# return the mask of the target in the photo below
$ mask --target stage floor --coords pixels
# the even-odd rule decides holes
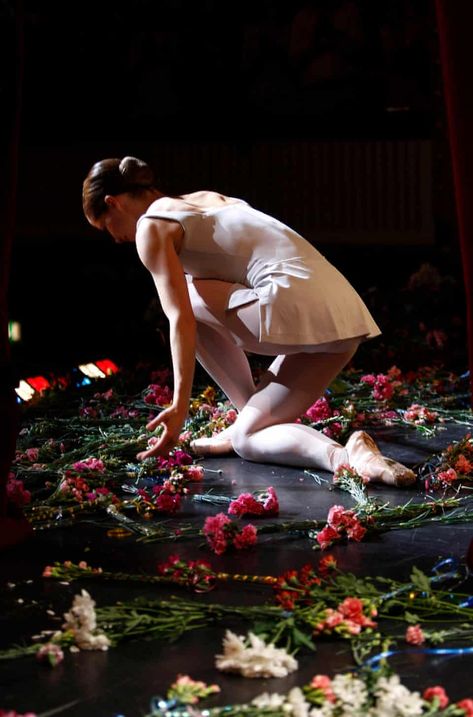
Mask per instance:
[[[67,653],[63,662],[52,670],[31,657],[0,661],[0,708],[77,717],[91,716],[110,717],[140,717],[149,712],[150,698],[163,694],[179,673],[220,685],[222,692],[203,704],[208,706],[247,701],[265,691],[285,693],[290,687],[308,682],[317,673],[335,674],[355,666],[347,642],[326,638],[318,639],[316,652],[301,651],[298,655],[299,669],[283,679],[249,679],[216,671],[214,664],[216,654],[221,652],[225,626],[221,624],[192,631],[170,645],[155,640],[123,643],[107,652]],[[40,577],[44,566],[58,560],[86,561],[105,570],[154,573],[157,564],[176,552],[186,559],[207,559],[216,570],[251,574],[278,575],[289,569],[297,569],[309,562],[316,566],[324,553],[313,549],[314,542],[293,534],[261,535],[255,548],[217,557],[200,540],[175,543],[140,543],[133,537],[119,539],[108,536],[106,530],[94,524],[79,524],[69,528],[37,532],[31,540],[0,555],[1,584],[0,647],[27,642],[40,629],[60,627],[61,621],[49,618],[44,612],[50,608],[60,617],[70,606],[73,596],[84,586],[100,605],[140,596],[164,598],[174,594],[191,599],[242,605],[260,604],[272,600],[272,588],[258,585],[220,583],[207,595],[195,595],[182,588],[134,584],[83,582],[66,585]],[[450,557],[463,561],[473,534],[471,523],[451,526],[434,524],[411,530],[392,530],[381,535],[332,547],[327,551],[336,557],[339,567],[360,576],[377,575],[407,580],[414,565],[428,574],[440,559]],[[231,456],[204,460],[202,466],[222,473],[206,472],[204,482],[192,488],[236,497],[239,493],[274,486],[280,502],[280,521],[313,518],[324,519],[331,504],[353,507],[351,495],[330,489],[330,474],[319,471],[320,477],[329,481],[320,485],[300,469],[250,463]],[[442,684],[453,700],[472,696],[473,656],[445,656],[422,654],[403,654],[392,657],[390,662],[408,688],[422,690],[429,685]],[[382,452],[412,466],[464,435],[464,426],[452,426],[428,440],[413,431],[386,429],[376,435]],[[373,485],[368,493],[392,505],[427,499],[423,486],[405,490]],[[201,525],[204,517],[219,512],[217,506],[193,502],[188,496],[174,522]],[[247,631],[249,624],[232,621],[227,626],[242,635]],[[472,577],[459,589],[472,594]]]

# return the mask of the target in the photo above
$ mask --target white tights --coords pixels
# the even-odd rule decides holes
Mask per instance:
[[[358,339],[339,344],[340,352],[306,352],[309,347],[283,346],[259,342],[259,309],[257,301],[226,311],[227,300],[231,285],[218,280],[195,280],[189,283],[189,293],[197,324],[197,357],[202,366],[228,397],[239,413],[229,432],[234,450],[242,458],[257,462],[309,467],[332,471],[349,459],[342,446],[318,431],[296,422],[312,403],[323,395],[325,390],[353,356],[359,343]],[[255,386],[245,351],[276,357]]]

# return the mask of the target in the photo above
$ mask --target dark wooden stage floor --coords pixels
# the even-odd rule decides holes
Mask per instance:
[[[196,630],[170,645],[155,640],[123,643],[107,652],[67,653],[64,661],[53,670],[39,664],[33,656],[0,662],[0,707],[73,717],[95,716],[106,717],[139,717],[147,713],[152,696],[163,694],[179,672],[189,674],[194,678],[220,684],[222,693],[208,701],[208,705],[245,701],[265,691],[286,692],[291,686],[305,683],[318,672],[333,674],[353,667],[350,650],[343,641],[318,640],[316,653],[299,653],[299,670],[282,679],[253,680],[221,673],[214,668],[214,656],[221,651],[224,625]],[[33,633],[48,626],[45,609],[54,609],[59,616],[68,608],[80,584],[65,585],[41,578],[42,567],[57,560],[83,560],[110,570],[154,573],[156,564],[176,552],[188,559],[207,558],[215,569],[242,573],[278,575],[290,568],[299,568],[309,561],[316,565],[323,554],[314,550],[309,539],[285,535],[260,536],[257,548],[217,557],[199,542],[165,543],[137,543],[134,538],[114,539],[98,526],[82,524],[73,527],[36,533],[28,543],[0,554],[2,585],[0,635],[1,647],[28,640]],[[472,535],[471,523],[454,526],[434,525],[412,530],[391,531],[362,542],[336,546],[329,550],[336,557],[340,567],[361,576],[378,575],[407,579],[413,564],[428,573],[440,558],[453,557],[463,561]],[[247,463],[234,456],[203,461],[205,467],[222,470],[222,474],[207,472],[202,489],[235,496],[242,491],[275,486],[281,506],[280,519],[324,518],[331,504],[354,505],[350,494],[328,490],[329,483],[318,484],[301,470]],[[444,684],[453,700],[471,696],[473,656],[403,655],[394,656],[390,662],[410,689]],[[463,426],[454,426],[428,440],[415,433],[386,429],[379,441],[384,452],[412,466],[464,434]],[[111,583],[84,583],[99,605],[140,595],[151,596],[187,595],[183,588]],[[262,586],[219,584],[212,593],[194,599],[245,605],[261,603],[271,599],[271,588]],[[372,487],[370,493],[393,504],[425,499],[425,490]],[[204,516],[218,512],[217,507],[186,500],[178,520],[200,525]],[[244,634],[249,626],[235,623],[233,629]],[[468,582],[461,590],[472,593]]]

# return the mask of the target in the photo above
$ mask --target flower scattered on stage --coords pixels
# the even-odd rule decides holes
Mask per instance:
[[[75,475],[72,470],[66,470],[58,486],[57,491],[61,498],[65,499],[73,500],[81,504],[87,503],[92,504],[107,504],[111,502],[118,503],[119,499],[114,495],[110,489],[102,485],[96,485],[93,487],[94,482],[92,473],[87,475],[87,479],[79,475]]]
[[[203,532],[211,549],[218,555],[223,554],[228,548],[233,546],[237,549],[246,549],[256,544],[257,540],[257,533],[256,528],[251,524],[247,524],[242,530],[235,522],[230,520],[223,512],[207,518],[204,523]]]
[[[295,715],[295,717],[305,717],[308,713],[308,705],[300,688],[295,687],[290,690],[288,694],[284,696],[277,693],[263,693],[252,700],[251,705],[263,710],[280,708],[281,714]]]
[[[247,637],[237,635],[227,629],[223,643],[223,654],[216,656],[216,668],[222,671],[238,673],[245,677],[257,678],[278,677],[284,677],[298,668],[298,662],[294,657],[281,648],[276,648],[273,643],[266,644],[263,639],[250,632]]]
[[[228,514],[239,517],[250,516],[259,516],[263,517],[276,516],[279,514],[279,505],[277,496],[273,487],[269,487],[265,490],[257,491],[253,493],[241,493],[238,498],[231,501],[228,510]]]
[[[425,476],[425,485],[427,490],[436,490],[450,487],[457,483],[473,481],[473,438],[469,432],[463,438],[448,445],[440,454],[438,458],[436,467]]]
[[[19,713],[14,710],[6,710],[0,709],[0,717],[37,717],[36,713],[30,712],[22,714]]]
[[[346,509],[343,505],[335,505],[331,507],[327,516],[327,523],[325,527],[316,534],[316,539],[322,550],[326,549],[336,541],[346,537],[357,542],[361,541],[366,533],[366,529],[357,517],[354,511]]]
[[[380,677],[377,683],[375,693],[376,698],[376,703],[371,713],[375,717],[415,717],[422,714],[425,706],[425,702],[417,691],[411,692],[408,688],[401,684],[400,679],[398,675],[392,675],[388,677]]]
[[[381,374],[368,374],[361,377],[360,382],[368,385],[371,389],[371,396],[377,401],[388,401],[393,398],[395,392],[400,393],[406,390],[402,388],[402,382],[399,380],[400,372],[392,372],[391,375]]]
[[[144,390],[143,398],[144,402],[151,405],[156,405],[164,408],[170,405],[173,399],[173,394],[172,389],[167,385],[151,384]]]
[[[338,634],[343,637],[357,635],[365,628],[374,628],[378,625],[371,618],[377,615],[377,611],[373,604],[365,599],[360,599],[356,597],[348,597],[340,603],[336,609],[328,608],[322,613],[320,621],[315,626],[315,630],[316,634],[329,634],[333,633]]]
[[[186,561],[182,559],[178,554],[170,555],[166,562],[158,564],[157,569],[158,574],[171,578],[174,582],[200,590],[208,590],[214,583],[216,575],[207,561],[202,560]]]
[[[36,654],[36,657],[39,661],[48,662],[50,666],[54,667],[60,663],[64,658],[64,654],[60,646],[57,643],[49,642],[41,646]]]
[[[305,415],[310,421],[314,422],[318,422],[326,419],[332,417],[333,413],[328,400],[325,396],[319,399],[307,409]]]
[[[228,714],[235,715],[249,714],[253,717],[262,717],[269,715],[273,717],[467,717],[473,717],[473,700],[465,699],[449,704],[445,690],[440,686],[426,689],[422,697],[418,691],[412,691],[402,684],[398,675],[383,667],[380,671],[364,670],[356,675],[349,672],[338,674],[332,678],[327,675],[315,675],[309,683],[299,687],[292,687],[287,693],[265,692],[252,699],[251,703],[241,704],[227,704],[222,707],[213,707],[209,710],[195,711],[190,708],[189,713],[198,717],[204,714],[211,714],[215,717],[224,717]],[[179,702],[160,703],[159,712],[154,707],[148,717],[172,717],[181,713],[180,706],[189,703]]]
[[[416,425],[423,425],[434,424],[437,420],[439,416],[438,412],[436,412],[426,407],[416,403],[414,403],[405,410],[404,415],[404,420],[412,423]]]
[[[206,682],[193,680],[189,675],[178,675],[177,679],[170,687],[167,693],[167,700],[175,699],[181,704],[196,704],[202,699],[210,695],[220,692],[220,687],[215,684],[207,685]]]
[[[107,650],[111,643],[108,637],[101,630],[97,629],[97,620],[95,610],[95,602],[87,591],[82,589],[80,594],[75,596],[70,610],[64,614],[65,621],[62,627],[64,631],[61,636],[70,635],[74,643],[72,650],[75,646],[82,650]]]
[[[459,700],[456,704],[456,707],[462,709],[464,712],[464,717],[473,717],[473,699],[466,698],[468,699]]]
[[[441,709],[445,709],[449,703],[449,699],[447,694],[444,688],[440,686],[433,686],[425,689],[422,696],[424,700],[432,703],[436,707]]]
[[[104,570],[100,567],[93,567],[88,565],[86,561],[80,561],[77,565],[68,560],[63,562],[62,564],[58,562],[52,566],[48,565],[43,569],[42,577],[49,578],[66,578],[69,580],[84,577],[89,577],[102,574]]]
[[[405,637],[406,642],[413,645],[420,645],[425,642],[426,638],[422,629],[419,624],[414,625],[409,625],[406,630]]]
[[[310,589],[315,585],[321,585],[321,579],[310,564],[306,564],[300,570],[289,570],[279,577],[274,588],[276,602],[282,606],[285,610],[294,610],[295,606],[310,605],[313,601],[313,597]]]
[[[80,472],[84,471],[87,472],[92,472],[105,473],[105,466],[102,460],[98,459],[94,457],[90,457],[86,459],[72,464],[72,467],[75,471]]]

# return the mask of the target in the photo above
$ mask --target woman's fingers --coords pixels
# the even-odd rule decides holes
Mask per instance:
[[[159,438],[155,437],[150,437],[148,444],[149,445],[148,449],[137,454],[136,458],[140,461],[153,456],[162,454],[168,452],[167,444],[169,443],[169,439],[167,430],[165,429],[163,433]]]
[[[162,421],[164,417],[164,415],[163,417],[164,411],[152,419],[146,424],[146,428],[149,430],[154,430]]]

